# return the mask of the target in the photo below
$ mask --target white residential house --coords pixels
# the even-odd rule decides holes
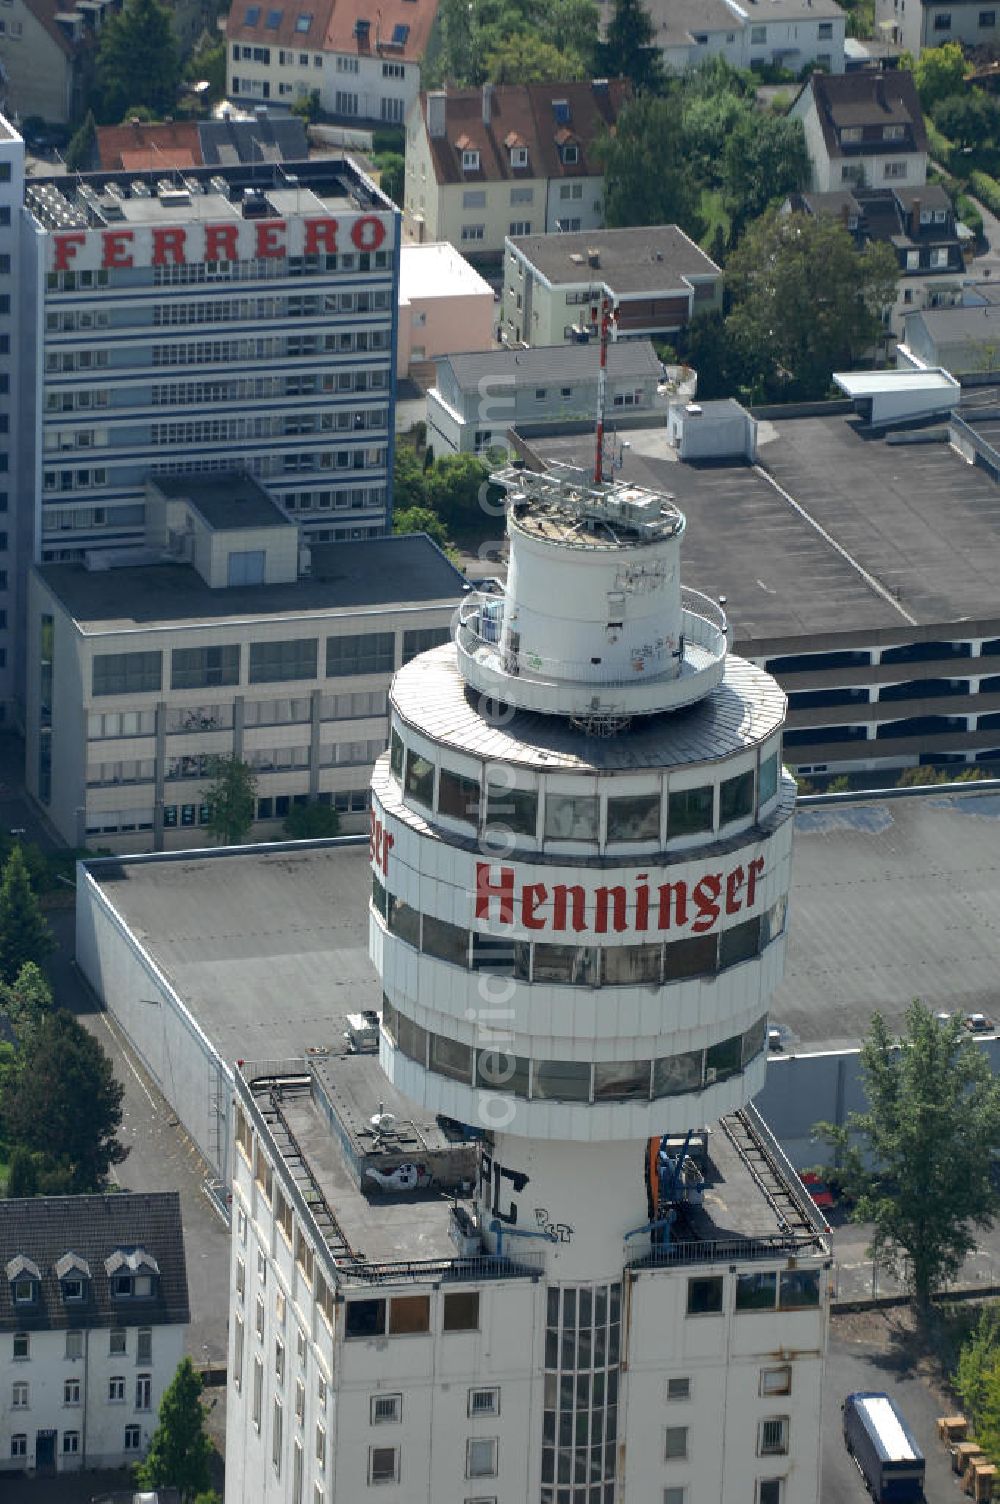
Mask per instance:
[[[650,0],[646,5],[666,67],[676,73],[697,67],[710,58],[720,57],[737,69],[765,65],[781,66],[797,73],[811,62],[833,74],[845,71],[845,13],[834,0],[751,0],[744,5],[735,0]],[[605,25],[613,7],[608,0],[601,7]]]
[[[187,1277],[178,1193],[126,1193],[0,1200],[0,1245],[4,1258],[0,1283],[0,1475],[28,1471],[37,1474],[123,1467],[143,1459],[156,1427],[160,1401],[182,1358],[189,1315]]]
[[[1000,10],[987,0],[933,0],[901,0],[875,0],[875,35],[885,41],[900,46],[917,58],[924,49],[939,47],[949,42],[957,42],[966,47],[995,47],[1000,39]]]
[[[926,181],[928,151],[924,117],[910,71],[904,69],[887,72],[861,71],[835,77],[816,73],[803,85],[789,113],[802,121],[812,170],[811,189],[827,193],[847,187],[893,188],[922,186]]]
[[[270,0],[236,0],[227,19],[227,92],[233,99],[289,105],[316,92],[323,110],[344,120],[402,124],[419,88],[419,68],[436,15],[437,0],[346,0],[301,1],[301,5],[279,5]]]
[[[604,181],[594,150],[598,138],[614,125],[629,88],[623,81],[596,80],[576,83],[512,85],[421,94],[407,117],[404,221],[413,238],[422,241],[448,240],[470,258],[499,260],[507,236],[587,230],[603,226]]]

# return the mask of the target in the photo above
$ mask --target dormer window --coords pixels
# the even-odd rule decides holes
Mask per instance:
[[[863,128],[856,126],[842,128],[840,134],[842,144],[851,144],[860,143],[863,139]]]
[[[577,145],[573,143],[567,143],[562,148],[562,160],[564,164],[572,165],[577,163],[579,159],[579,149]]]
[[[511,166],[515,168],[522,168],[528,166],[528,151],[526,147],[522,146],[515,146],[511,148],[510,155]]]
[[[90,1278],[90,1267],[86,1260],[72,1252],[67,1252],[53,1265],[53,1272],[60,1283],[62,1298],[65,1303],[81,1302],[85,1299]]]
[[[904,139],[905,135],[905,127],[900,124],[885,125],[882,132],[883,140],[888,141],[900,141]]]
[[[41,1276],[38,1266],[31,1260],[20,1254],[9,1261],[6,1267],[6,1275],[11,1287],[11,1296],[14,1305],[24,1305],[33,1304],[38,1298]]]
[[[156,1260],[142,1248],[118,1249],[105,1261],[105,1270],[108,1276],[112,1299],[149,1299],[154,1293],[154,1278],[160,1274]]]
[[[469,172],[474,171],[478,171],[480,166],[480,154],[478,149],[473,149],[467,148],[462,150],[462,165],[463,171]]]
[[[568,124],[571,118],[571,114],[569,101],[565,99],[557,99],[552,101],[552,107],[555,120],[562,125]]]

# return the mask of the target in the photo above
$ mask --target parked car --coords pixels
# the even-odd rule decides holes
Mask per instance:
[[[811,1198],[817,1206],[823,1209],[828,1209],[835,1206],[835,1197],[828,1185],[813,1171],[803,1171],[800,1175],[800,1179]]]
[[[847,1396],[842,1406],[843,1432],[846,1446],[876,1504],[918,1504],[923,1498],[925,1463],[923,1455],[898,1407],[888,1394],[877,1392],[855,1392]]]
[[[993,1021],[987,1016],[980,1012],[972,1012],[966,1014],[963,1019],[964,1027],[972,1033],[986,1033],[993,1032],[995,1028]]]

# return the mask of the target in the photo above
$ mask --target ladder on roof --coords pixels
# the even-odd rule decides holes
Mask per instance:
[[[774,1213],[782,1230],[793,1234],[816,1238],[816,1228],[801,1203],[787,1183],[787,1178],[756,1129],[750,1116],[742,1109],[721,1117],[720,1125],[740,1156]]]
[[[258,1104],[275,1144],[299,1192],[302,1196],[327,1244],[336,1259],[353,1260],[353,1251],[330,1206],[311,1173],[297,1140],[288,1125],[281,1107],[282,1089],[272,1086],[268,1092],[266,1100]]]

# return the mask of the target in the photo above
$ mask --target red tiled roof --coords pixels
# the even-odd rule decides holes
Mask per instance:
[[[135,122],[114,126],[97,127],[97,144],[100,168],[105,171],[167,168],[201,165],[203,161],[197,124],[194,120],[159,123]]]
[[[613,128],[621,108],[631,93],[626,80],[611,81],[489,86],[489,125],[483,122],[483,89],[467,89],[446,92],[445,136],[428,138],[438,184],[516,179],[528,176],[546,178],[595,176],[602,172],[594,152],[595,143],[606,130]],[[480,168],[476,172],[462,170],[462,152],[471,149],[480,151]],[[509,154],[513,146],[528,147],[528,167],[512,167]],[[560,148],[568,143],[578,146],[577,161],[564,163]],[[426,124],[427,95],[421,94],[420,103]]]
[[[412,62],[422,59],[436,15],[438,0],[235,0],[228,17],[226,32],[228,39],[278,47],[380,57],[384,61]]]

